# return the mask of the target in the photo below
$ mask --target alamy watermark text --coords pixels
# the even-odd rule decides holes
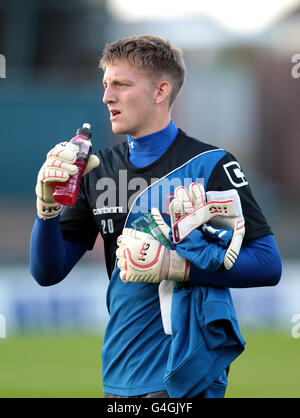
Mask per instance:
[[[291,74],[294,79],[296,79],[300,78],[300,54],[294,54],[291,59],[291,62],[296,64],[292,67],[291,71]]]
[[[4,55],[0,54],[0,78],[6,78],[6,59]]]
[[[0,314],[0,339],[2,338],[6,338],[6,321],[5,316]]]

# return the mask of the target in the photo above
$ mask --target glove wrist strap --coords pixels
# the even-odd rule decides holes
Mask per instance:
[[[183,217],[176,222],[176,223],[172,225],[173,239],[176,244],[181,241],[195,229],[208,222],[212,219],[217,216],[228,217],[235,217],[236,213],[235,206],[233,200],[226,201],[210,202],[201,207],[196,209]]]
[[[42,200],[39,198],[37,198],[37,213],[40,218],[45,220],[48,219],[58,216],[59,214],[62,210],[63,206],[55,202],[53,203],[47,203]]]
[[[180,281],[185,281],[189,280],[190,268],[190,264],[187,260],[183,258],[174,250],[170,250],[169,253],[169,270],[167,275],[167,279],[169,280]]]

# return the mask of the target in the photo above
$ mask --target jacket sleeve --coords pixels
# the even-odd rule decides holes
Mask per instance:
[[[31,235],[30,246],[30,271],[35,280],[42,286],[48,286],[56,284],[64,279],[87,250],[87,245],[84,243],[64,241],[60,228],[60,216],[44,221],[37,216]]]
[[[262,237],[247,241],[242,247],[236,262],[230,270],[227,270],[223,267],[216,271],[212,272],[200,270],[194,263],[191,266],[190,280],[192,285],[202,285],[216,287],[237,288],[241,288],[265,286],[274,286],[278,284],[280,280],[282,271],[282,266],[280,254],[273,235],[269,235]]]

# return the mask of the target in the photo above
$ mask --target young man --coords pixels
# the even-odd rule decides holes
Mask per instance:
[[[244,341],[239,332],[229,291],[230,287],[273,286],[277,284],[281,275],[281,261],[271,230],[253,196],[239,164],[230,153],[192,138],[176,127],[171,117],[172,106],[185,80],[185,68],[181,51],[159,36],[147,35],[123,39],[106,46],[100,64],[104,72],[103,82],[105,90],[103,100],[108,106],[113,133],[126,134],[128,141],[90,156],[86,173],[82,180],[78,199],[75,206],[62,208],[54,202],[51,187],[52,181],[65,181],[76,172],[75,162],[78,149],[69,143],[58,144],[49,154],[39,173],[37,187],[37,217],[31,236],[31,273],[40,285],[48,286],[63,280],[86,251],[92,249],[99,231],[103,237],[107,270],[110,279],[107,294],[107,305],[110,317],[106,330],[102,352],[103,384],[106,397],[223,397],[226,390],[228,366],[244,349]],[[205,202],[209,194],[228,190],[236,191],[241,203],[245,225],[245,236],[237,260],[235,254],[229,269],[224,267],[229,241],[221,242],[226,230],[218,231],[214,240],[215,231],[201,225],[209,220],[201,208],[213,208]],[[153,208],[157,209],[154,213],[166,238],[172,241],[170,251],[148,235],[132,230],[132,222],[145,213],[150,213]],[[175,228],[192,217],[196,223],[186,235],[178,240],[174,235]],[[166,208],[166,202],[175,189],[175,198]],[[204,215],[205,221],[199,221],[198,214]],[[173,286],[175,282],[183,282],[184,286]]]

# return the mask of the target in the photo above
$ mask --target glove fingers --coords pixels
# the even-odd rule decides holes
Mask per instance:
[[[191,198],[193,204],[195,208],[197,208],[203,206],[206,202],[206,196],[204,188],[202,184],[200,183],[191,183],[189,187],[189,194]]]
[[[142,240],[149,239],[153,240],[154,238],[153,236],[144,232],[136,230],[132,228],[124,228],[122,232],[123,239],[127,237],[132,237],[130,238],[138,239]]]
[[[123,257],[123,254],[124,248],[128,247],[132,242],[132,237],[128,236],[124,235],[119,236],[117,240],[117,244],[119,248],[117,249],[116,253],[118,257]]]
[[[126,282],[127,280],[126,281],[127,271],[125,270],[121,270],[120,273],[120,277],[123,282]]]
[[[120,258],[119,257],[117,264],[118,268],[122,271],[122,270],[126,270],[126,261],[124,259]]]
[[[47,168],[51,169],[51,168],[60,170],[65,171],[70,175],[74,175],[78,172],[78,168],[76,165],[68,163],[59,159],[53,158],[55,157],[51,157],[47,159],[43,166],[43,169],[47,169]]]
[[[72,164],[76,161],[78,150],[79,152],[79,147],[76,145],[70,142],[63,142],[58,144],[53,148],[53,149],[49,151],[47,155],[47,159],[53,157],[54,157]]]
[[[63,170],[57,169],[58,170],[54,169],[46,168],[42,170],[41,174],[40,179],[43,183],[60,182],[66,182],[69,178],[69,173]]]
[[[123,252],[124,250],[120,248],[117,248],[116,252],[116,256],[119,258],[122,258],[123,256]],[[122,236],[119,236],[117,242],[119,246],[119,238]]]
[[[126,281],[127,267],[127,263],[124,249],[118,248],[116,251],[117,261],[117,265],[120,270],[120,277],[122,281]]]
[[[170,214],[172,226],[174,224],[185,215],[185,210],[184,205],[182,201],[178,199],[173,199],[170,205]]]
[[[89,157],[88,162],[83,174],[84,175],[91,171],[93,169],[99,166],[100,162],[99,158],[96,155],[92,154]]]
[[[244,220],[240,220],[242,221],[237,221],[235,227],[232,239],[224,258],[224,265],[227,270],[231,269],[235,262],[238,257],[242,244],[245,233],[245,227]]]
[[[188,191],[184,186],[180,186],[176,188],[174,193],[175,199],[181,200],[183,204],[185,212],[185,213],[189,213],[194,209],[192,201]]]

